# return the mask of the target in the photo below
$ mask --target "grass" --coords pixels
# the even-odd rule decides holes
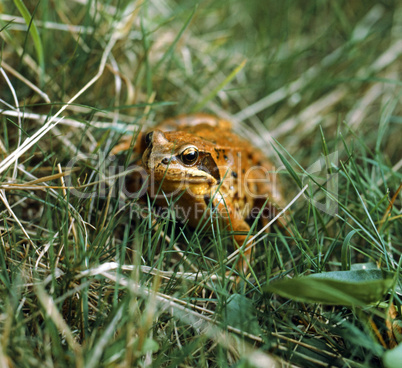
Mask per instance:
[[[0,5],[1,74],[0,105],[0,367],[124,367],[133,366],[156,367],[259,367],[289,365],[297,367],[337,366],[342,367],[397,367],[400,360],[400,309],[401,198],[400,95],[402,8],[398,2],[297,1],[287,2],[206,1],[202,2],[150,1],[55,1],[27,2],[5,0]],[[233,121],[235,130],[265,152],[282,171],[282,183],[288,204],[309,183],[307,191],[292,205],[292,236],[278,229],[258,238],[249,274],[236,285],[225,274],[233,267],[231,234],[216,223],[212,232],[183,226],[172,209],[154,214],[152,203],[144,204],[124,196],[124,180],[133,158],[125,151],[115,157],[110,153],[125,133],[134,139],[142,126],[151,126],[166,117],[195,110],[213,113]],[[294,280],[307,286],[295,289]]]

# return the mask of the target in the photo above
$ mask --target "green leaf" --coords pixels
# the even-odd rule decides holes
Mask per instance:
[[[251,300],[240,294],[233,294],[229,299],[226,308],[226,317],[225,322],[229,325],[251,334],[258,335],[261,333],[261,329],[259,325],[258,321],[256,317],[257,312]]]
[[[378,269],[376,264],[373,262],[369,262],[365,263],[356,263],[351,265],[350,269],[354,271],[359,270],[369,270]]]
[[[150,338],[146,338],[144,344],[143,344],[141,352],[144,354],[148,352],[156,352],[159,350],[159,346],[157,342],[154,340]]]
[[[391,350],[386,351],[383,356],[383,363],[385,368],[397,368],[401,367],[402,357],[402,343],[398,345],[398,346]]]
[[[392,285],[393,279],[390,274],[378,269],[372,269],[368,270],[338,271],[317,274],[291,279],[285,279],[271,284],[266,287],[265,291],[276,293],[282,296],[305,302],[318,303],[333,305],[343,305],[347,306],[354,305],[363,305],[378,302]]]

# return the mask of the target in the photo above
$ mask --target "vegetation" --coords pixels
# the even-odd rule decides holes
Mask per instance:
[[[0,367],[229,367],[293,366],[298,367],[397,367],[402,358],[400,257],[401,251],[401,104],[402,4],[397,1],[222,1],[111,1],[3,0],[0,4],[0,216]],[[216,224],[211,232],[183,225],[171,209],[162,216],[153,213],[152,202],[142,203],[125,195],[125,182],[133,158],[129,151],[112,153],[123,135],[131,135],[133,145],[139,130],[172,115],[194,111],[210,112],[233,121],[234,128],[266,153],[280,170],[288,204],[303,191],[290,208],[292,215],[291,234],[274,226],[268,236],[258,235],[248,275],[235,276],[231,232]]]

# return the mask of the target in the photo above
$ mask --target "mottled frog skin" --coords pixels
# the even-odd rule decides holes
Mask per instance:
[[[142,155],[142,166],[149,175],[148,193],[153,197],[158,196],[157,202],[159,206],[167,206],[166,198],[175,198],[177,213],[194,228],[202,221],[210,221],[210,213],[218,213],[233,233],[236,247],[242,246],[250,229],[249,220],[256,217],[263,206],[264,208],[261,218],[264,224],[273,217],[278,208],[283,205],[283,197],[280,190],[278,176],[272,163],[253,145],[233,132],[230,122],[206,114],[180,115],[166,120],[155,128],[142,134],[135,150]],[[246,262],[239,261],[238,269],[247,270]],[[245,257],[249,259],[251,250],[245,252]]]

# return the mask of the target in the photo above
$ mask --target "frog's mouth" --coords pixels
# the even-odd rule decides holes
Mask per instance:
[[[161,163],[157,164],[155,168],[152,169],[146,166],[146,170],[150,175],[153,179],[159,182],[170,183],[177,183],[178,186],[179,183],[189,185],[203,184],[214,185],[219,184],[216,179],[208,172],[206,172],[197,168],[187,168],[184,172],[181,165],[176,164],[171,161],[169,164],[165,164]]]

